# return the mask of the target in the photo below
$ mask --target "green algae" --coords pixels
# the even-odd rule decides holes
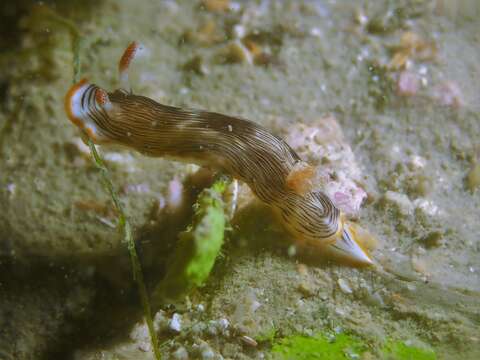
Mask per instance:
[[[204,285],[214,265],[223,243],[226,220],[222,195],[227,188],[229,180],[222,178],[215,182],[212,187],[203,191],[199,196],[194,208],[195,212],[193,221],[187,230],[180,235],[176,249],[168,266],[168,270],[164,279],[157,287],[154,293],[154,299],[160,303],[168,299],[177,299],[194,288]]]
[[[349,359],[357,359],[367,348],[361,341],[350,335],[344,334],[340,334],[330,337],[320,334],[311,337],[296,335],[282,339],[277,343],[273,345],[272,352],[275,359],[293,359],[297,360],[318,359],[326,360]]]
[[[320,333],[312,337],[297,335],[281,339],[273,345],[272,350],[273,358],[278,359],[298,360],[323,359],[329,360],[346,359],[359,359],[363,353],[367,352],[368,346],[361,340],[351,335],[343,333],[331,337]],[[435,351],[407,345],[403,342],[397,341],[388,341],[380,351],[382,359],[397,360],[435,360],[436,356]]]
[[[413,346],[409,346],[402,342],[389,342],[384,346],[383,350],[383,354],[384,358],[394,360],[436,360],[436,354],[432,350],[424,349]]]

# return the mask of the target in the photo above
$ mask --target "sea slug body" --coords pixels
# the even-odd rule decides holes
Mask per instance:
[[[313,170],[286,142],[252,121],[212,112],[179,108],[160,104],[151,99],[120,89],[109,93],[97,86],[82,80],[68,91],[65,100],[65,107],[69,119],[97,144],[111,144],[124,146],[149,156],[170,158],[174,160],[194,163],[220,170],[247,184],[259,199],[270,206],[280,218],[285,227],[302,246],[320,250],[328,248],[340,257],[356,265],[372,264],[370,257],[355,240],[354,225],[345,221],[345,217],[324,192],[311,190],[309,184]],[[126,78],[126,71],[139,45],[133,42],[126,50],[119,67],[122,78]]]

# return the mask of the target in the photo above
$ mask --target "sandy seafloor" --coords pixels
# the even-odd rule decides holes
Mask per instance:
[[[243,212],[241,226],[233,227],[208,283],[179,304],[163,308],[156,317],[164,358],[244,359],[281,357],[282,338],[326,336],[330,339],[346,334],[361,347],[346,346],[339,358],[379,359],[396,358],[480,359],[480,111],[480,8],[476,1],[235,1],[225,10],[205,9],[196,1],[121,1],[46,2],[47,9],[25,1],[3,6],[0,88],[0,359],[152,359],[148,341],[136,325],[142,318],[121,234],[116,231],[112,205],[74,127],[67,121],[62,98],[72,81],[72,44],[69,28],[57,19],[70,20],[82,34],[81,73],[107,90],[118,87],[116,64],[126,44],[138,39],[147,51],[132,67],[132,90],[166,104],[205,109],[249,118],[284,138],[295,123],[310,125],[329,114],[338,120],[364,177],[360,185],[369,195],[357,220],[379,240],[372,255],[381,271],[323,264],[289,255],[287,234],[273,229],[275,220],[258,204]],[[139,247],[149,285],[160,280],[177,234],[188,222],[192,197],[178,214],[159,211],[175,184],[181,183],[190,169],[188,165],[116,151],[102,151],[139,238]],[[250,36],[261,52],[257,61],[249,62],[250,52],[228,52],[230,44]],[[417,49],[398,50],[404,33],[415,33],[421,43]],[[391,343],[419,350],[416,356],[387,355]],[[320,344],[317,351],[300,346],[296,359],[322,358]],[[180,329],[170,322],[180,316]],[[197,56],[197,64],[184,65]]]

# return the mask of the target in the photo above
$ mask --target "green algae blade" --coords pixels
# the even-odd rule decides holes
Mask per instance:
[[[154,299],[160,303],[170,300],[174,300],[187,293],[194,288],[204,285],[214,265],[223,243],[226,219],[224,202],[221,197],[227,188],[229,180],[223,178],[216,181],[212,187],[203,191],[199,196],[197,202],[194,206],[195,213],[192,223],[185,232],[180,234],[177,247],[168,267],[167,273],[163,281],[159,284],[154,293]]]

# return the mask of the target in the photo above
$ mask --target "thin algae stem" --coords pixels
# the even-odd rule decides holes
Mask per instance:
[[[137,285],[143,309],[144,316],[146,321],[155,358],[158,360],[162,359],[154,327],[151,308],[144,280],[143,273],[136,250],[133,235],[132,227],[128,218],[125,213],[106,166],[104,162],[98,153],[94,144],[91,139],[88,139],[88,144],[93,159],[96,166],[100,171],[101,176],[105,186],[113,202],[118,215],[118,222],[120,227],[124,233],[124,239],[129,252],[132,266],[133,278]],[[72,23],[60,17],[52,12],[51,18],[68,29],[72,37],[73,65],[73,83],[78,82],[80,75],[80,51],[82,43],[82,36]]]
[[[108,192],[111,197],[118,215],[118,219],[120,227],[123,228],[125,241],[129,252],[132,266],[133,277],[137,285],[142,304],[144,315],[148,328],[153,349],[156,359],[161,359],[160,349],[159,351],[158,340],[154,328],[151,308],[144,280],[142,268],[136,251],[132,228],[129,220],[125,213],[122,205],[115,190],[107,169],[102,159],[98,153],[95,146],[92,141],[88,138],[88,144],[96,166],[100,171],[104,184]]]

